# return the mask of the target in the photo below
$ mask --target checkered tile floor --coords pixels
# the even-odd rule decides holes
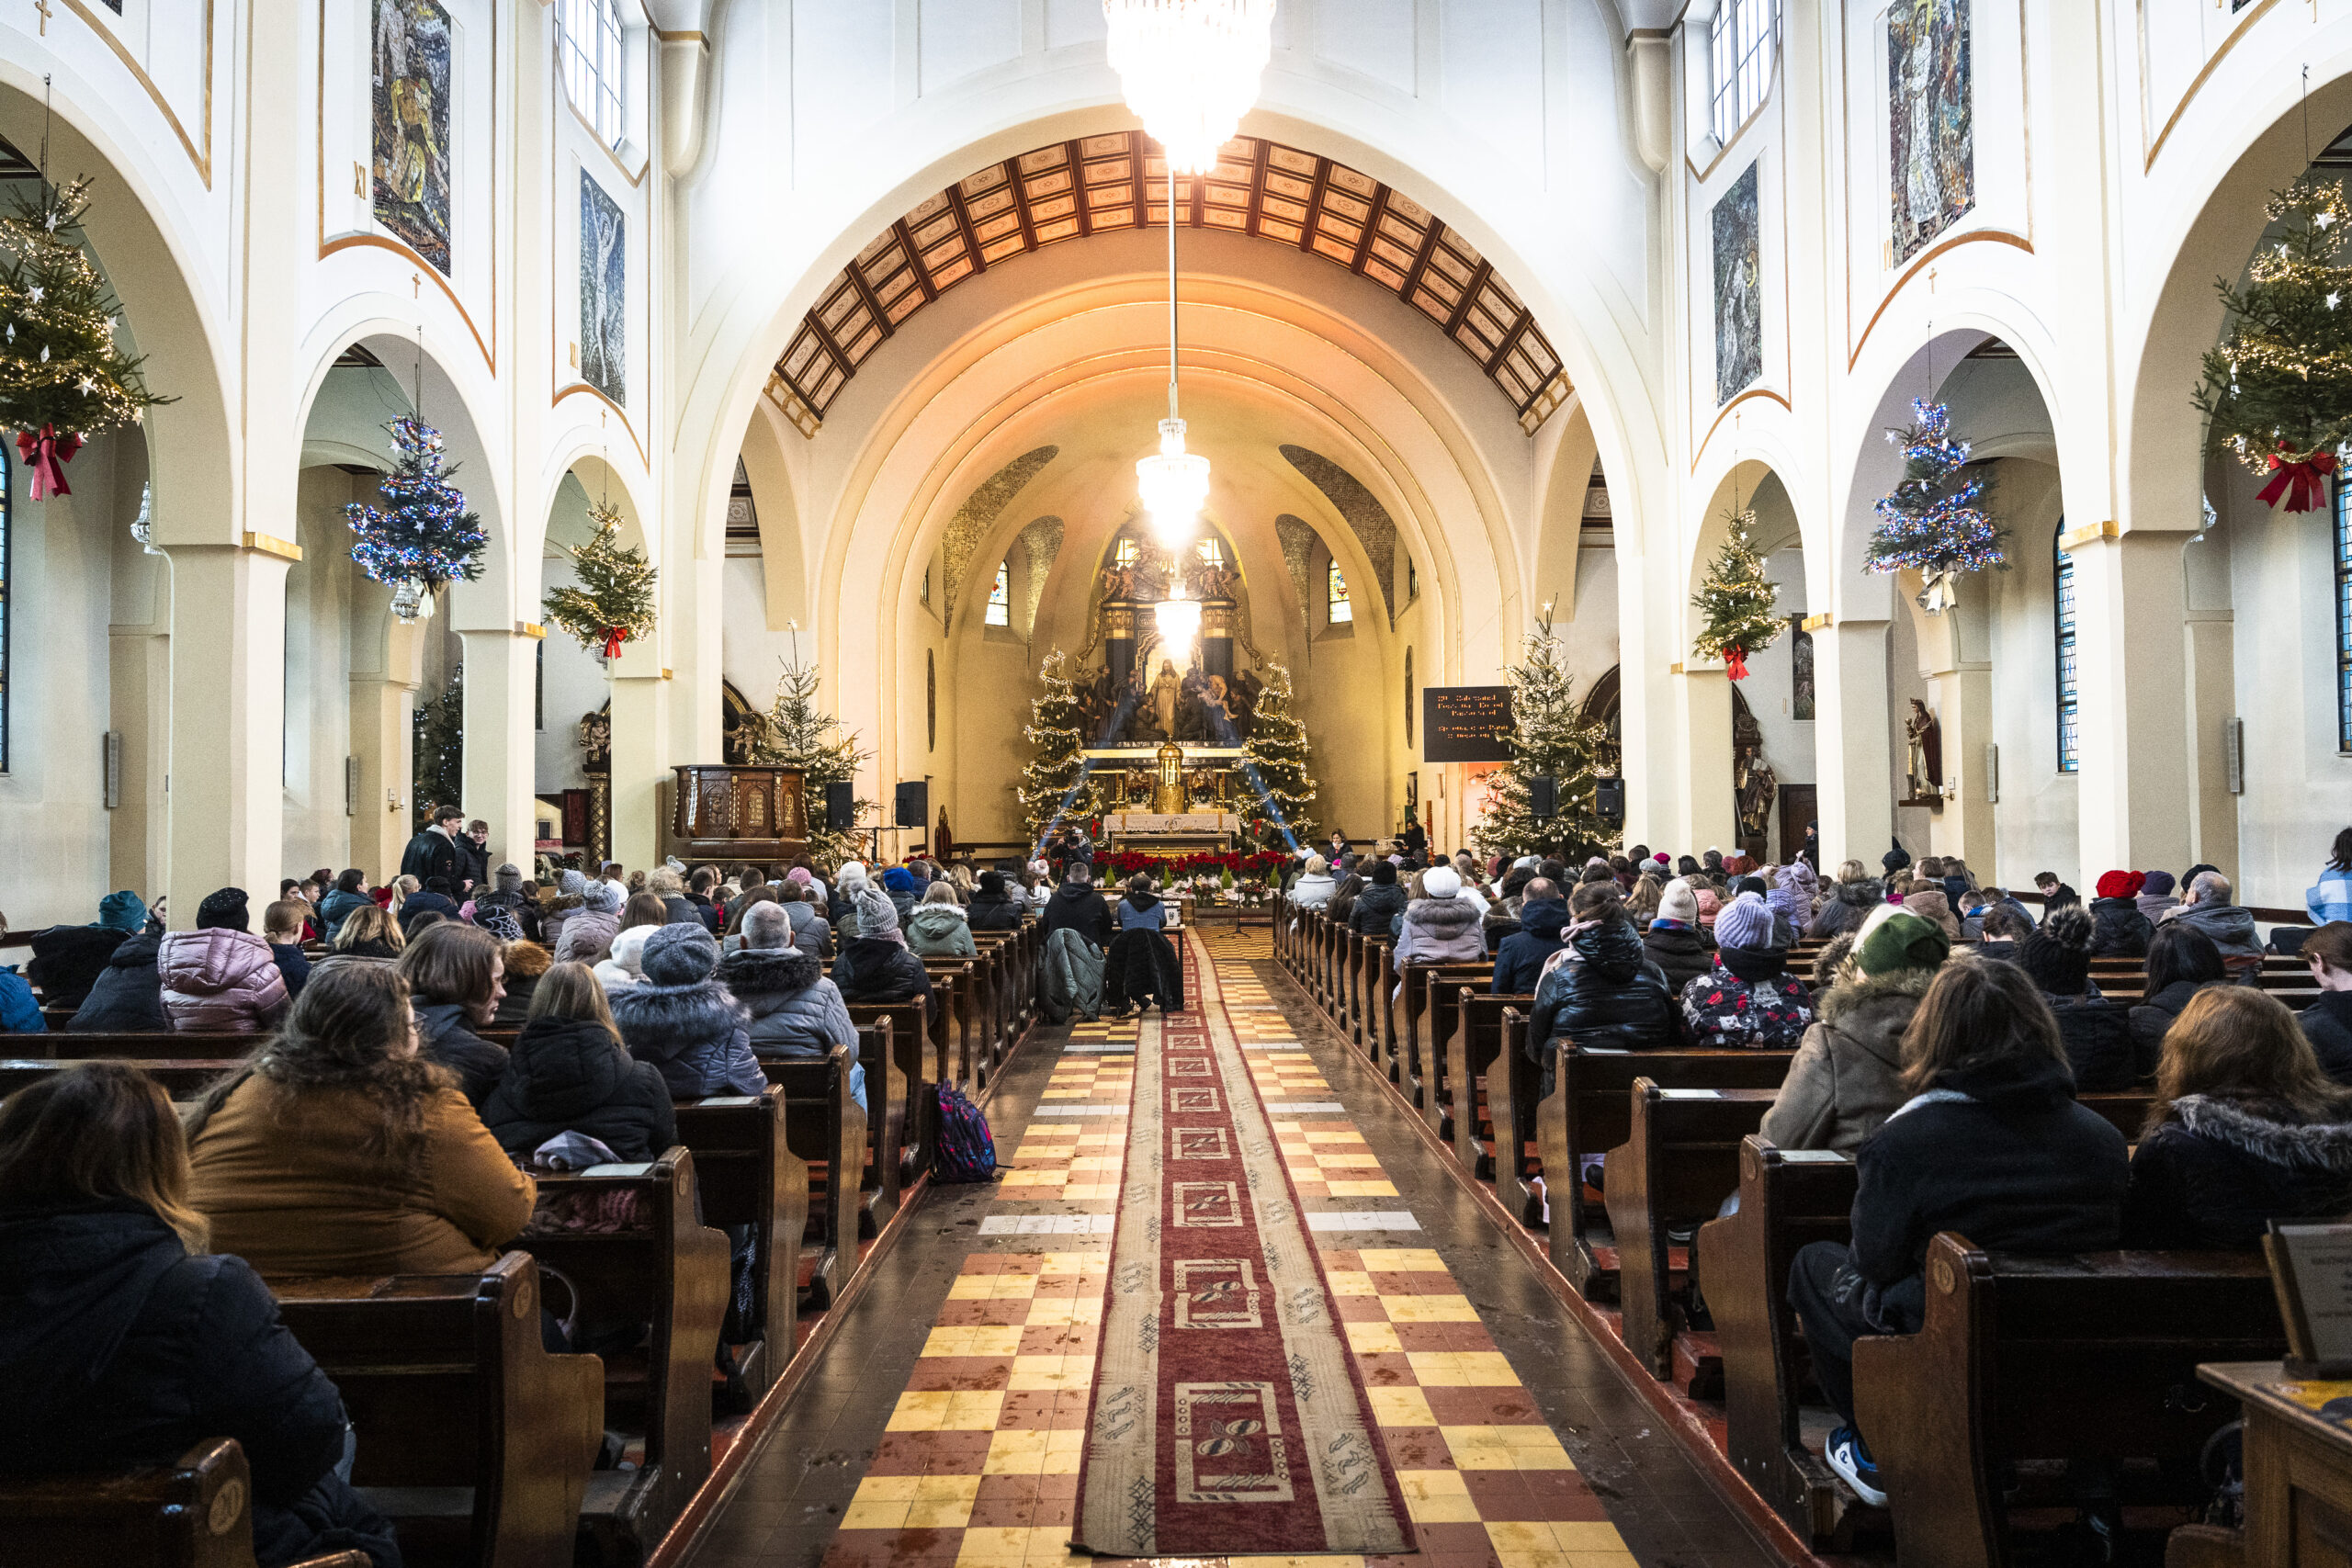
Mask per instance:
[[[824,1561],[829,1568],[1090,1563],[1068,1550],[1111,1237],[1057,1231],[998,1243],[1034,1250],[978,1251],[967,1258]],[[1365,1236],[1322,1232],[1322,1259],[1419,1535],[1418,1555],[1376,1561],[1430,1568],[1634,1568],[1634,1559],[1437,1252],[1426,1248],[1329,1245]],[[1055,1066],[1038,1114],[1001,1157],[1011,1166],[993,1207],[997,1215],[1108,1214],[1115,1210],[1133,1065],[1115,1055],[1065,1055]],[[1338,1103],[1329,1084],[1272,1006],[1252,963],[1269,956],[1266,932],[1191,934],[1210,957],[1243,1046],[1252,1073],[1266,1101]],[[1397,1195],[1348,1115],[1275,1113],[1272,1124],[1306,1205]],[[1072,1041],[1136,1040],[1133,1021],[1076,1027]],[[1361,1558],[1233,1558],[1235,1568],[1361,1563]],[[1054,1115],[1047,1109],[1114,1106],[1118,1114]]]

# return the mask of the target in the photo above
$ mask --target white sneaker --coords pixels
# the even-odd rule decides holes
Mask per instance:
[[[1849,1427],[1838,1427],[1830,1434],[1824,1455],[1828,1464],[1865,1504],[1883,1509],[1888,1504],[1887,1495],[1879,1484],[1880,1473],[1856,1430]]]

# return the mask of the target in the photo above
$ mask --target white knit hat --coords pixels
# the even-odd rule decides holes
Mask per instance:
[[[1434,899],[1450,899],[1455,897],[1461,890],[1462,883],[1460,875],[1449,866],[1441,865],[1430,869],[1422,874],[1423,887],[1428,897]]]

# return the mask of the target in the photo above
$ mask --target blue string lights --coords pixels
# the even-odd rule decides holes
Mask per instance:
[[[1889,441],[1902,447],[1905,474],[1893,492],[1873,503],[1879,521],[1865,545],[1866,567],[1875,572],[1920,571],[1928,581],[1918,602],[1932,615],[1953,604],[1958,574],[2007,566],[2002,530],[1978,503],[1989,489],[1989,480],[1980,473],[1969,473],[1970,443],[1951,434],[1948,407],[1922,399],[1913,401],[1914,425],[1887,433]]]
[[[425,596],[453,580],[473,581],[481,577],[487,537],[477,515],[467,509],[465,493],[448,481],[457,469],[443,470],[444,438],[437,430],[413,417],[401,417],[389,425],[397,451],[395,468],[381,480],[380,492],[389,504],[382,509],[355,502],[345,508],[357,539],[350,553],[369,579],[395,585],[419,583]]]

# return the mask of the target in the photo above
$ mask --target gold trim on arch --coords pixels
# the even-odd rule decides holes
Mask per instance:
[[[1826,612],[1821,614],[1806,615],[1801,621],[1800,629],[1808,635],[1834,625],[1833,615]]]
[[[1779,404],[1785,412],[1793,412],[1792,405],[1787,397],[1768,387],[1757,386],[1745,389],[1722,406],[1694,451],[1690,470],[1695,473],[1706,446],[1723,420],[1742,403],[1756,398],[1764,398]]]
[[[1904,272],[1888,288],[1849,352],[1848,370],[1852,372],[1865,344],[1882,317],[1913,277],[1932,260],[1957,246],[1976,242],[1993,242],[2007,244],[2030,254],[2036,254],[2030,239],[2004,230],[1983,229],[1951,236],[1935,243],[1912,259]]]
[[[2183,92],[2173,111],[2144,151],[2143,174],[2150,171],[2170,134],[2201,87],[2242,36],[2275,6],[2277,0],[2259,0],[2234,26],[2209,57]],[[2149,112],[2147,59],[2146,0],[2137,0],[2134,7],[2141,71],[2140,107],[2143,140],[2147,138]]]
[[[593,385],[584,381],[575,381],[558,389],[550,400],[551,409],[574,395],[585,394],[594,398],[604,404],[618,418],[647,470],[650,474],[650,459],[635,431],[625,408]]]
[[[151,98],[183,145],[208,191],[212,187],[212,100],[214,50],[214,0],[204,0],[203,122],[204,143],[201,152],[161,92],[119,37],[94,16],[82,0],[62,0],[68,9],[80,17],[111,50]]]

